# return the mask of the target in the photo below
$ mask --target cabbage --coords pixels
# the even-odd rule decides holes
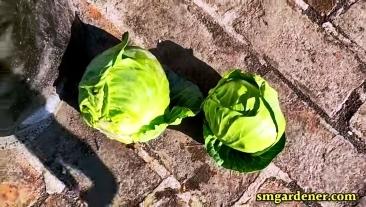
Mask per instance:
[[[124,33],[121,43],[105,51],[101,54],[94,58],[88,66],[79,85],[79,107],[82,117],[88,125],[99,130],[110,138],[114,139],[126,144],[137,142],[144,142],[155,138],[161,134],[168,125],[175,125],[180,124],[181,120],[186,117],[193,116],[198,112],[203,98],[201,93],[197,86],[190,82],[181,78],[174,73],[170,71],[167,76],[162,67],[154,55],[144,49],[134,46],[128,46],[128,33]]]
[[[285,118],[280,108],[277,92],[260,76],[244,73],[239,70],[234,70],[223,77],[219,82],[216,87],[210,90],[208,95],[203,104],[203,109],[205,117],[204,126],[204,132],[205,146],[210,156],[212,156],[216,162],[226,168],[232,169],[243,172],[248,172],[260,170],[266,167],[279,152],[284,148],[285,140],[284,132],[286,123]]]

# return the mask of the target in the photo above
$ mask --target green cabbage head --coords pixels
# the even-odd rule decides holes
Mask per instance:
[[[243,73],[239,70],[234,70],[223,77],[219,82],[216,87],[210,90],[208,96],[203,103],[203,109],[205,117],[204,130],[205,145],[208,152],[217,162],[218,164],[228,168],[244,172],[248,172],[260,170],[267,166],[276,155],[283,149],[285,141],[284,135],[286,122],[283,114],[281,111],[277,93],[264,79],[257,75]]]
[[[202,99],[202,95],[197,86],[186,80],[180,78],[172,72],[168,72],[168,77],[155,56],[146,50],[135,46],[128,46],[128,33],[125,33],[121,43],[105,51],[93,59],[87,68],[79,85],[79,107],[83,118],[88,125],[99,130],[111,138],[126,144],[137,142],[144,142],[157,137],[161,134],[168,125],[175,125],[180,123],[182,119],[189,116],[193,116],[198,112]]]

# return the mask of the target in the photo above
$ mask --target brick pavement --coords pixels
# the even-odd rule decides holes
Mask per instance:
[[[14,157],[14,162],[10,163],[0,160],[0,190],[8,193],[11,186],[17,192],[5,198],[0,196],[0,203],[18,204],[28,206],[83,206],[83,200],[93,201],[92,197],[98,196],[99,190],[106,191],[104,195],[116,206],[272,206],[272,203],[257,203],[254,195],[258,192],[294,192],[298,190],[306,192],[357,192],[361,199],[360,203],[332,203],[326,202],[284,203],[283,206],[363,206],[366,194],[366,51],[366,0],[339,1],[331,0],[320,3],[316,1],[289,0],[269,1],[179,0],[156,1],[98,0],[69,0],[71,10],[78,12],[83,22],[95,26],[119,38],[123,32],[129,31],[134,43],[151,49],[165,65],[189,77],[206,92],[215,82],[219,75],[234,67],[261,74],[278,90],[283,111],[288,122],[286,131],[287,141],[284,151],[262,172],[242,174],[217,167],[204,151],[199,139],[200,129],[188,130],[168,129],[157,139],[147,143],[125,146],[107,139],[101,134],[85,126],[76,110],[64,102],[60,102],[52,116],[55,121],[34,133],[32,145],[17,142],[11,135],[1,142],[0,157]],[[67,177],[59,177],[66,170],[75,181],[74,185],[67,182]],[[86,189],[95,189],[87,194],[82,194]],[[114,186],[112,190],[108,189],[108,185]]]

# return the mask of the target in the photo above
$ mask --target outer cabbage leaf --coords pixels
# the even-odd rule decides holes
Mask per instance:
[[[268,166],[273,159],[282,151],[285,145],[286,139],[285,134],[283,134],[279,141],[274,145],[270,147],[267,151],[257,156],[253,156],[252,154],[244,153],[240,151],[234,149],[224,144],[214,136],[205,123],[204,127],[205,147],[208,153],[215,161],[219,165],[225,168],[235,170],[241,172],[252,172],[261,170]]]
[[[251,169],[258,169],[269,164],[273,157],[279,153],[279,149],[277,144],[283,136],[286,122],[279,105],[277,92],[262,78],[256,75],[243,73],[239,70],[234,70],[223,77],[219,82],[216,87],[210,90],[208,95],[203,104],[203,109],[205,116],[205,124],[204,135],[206,147],[209,153],[217,162],[225,167],[233,168],[240,171],[248,171]],[[249,157],[257,162],[253,162],[243,157]],[[269,160],[269,156],[274,156],[270,159]],[[225,160],[230,158],[232,160]]]
[[[151,122],[149,125],[144,126],[136,136],[138,137],[141,142],[147,141],[151,137],[155,137],[162,133],[168,125],[179,125],[183,118],[195,116],[200,110],[201,105],[203,100],[203,96],[201,92],[197,86],[191,82],[179,76],[171,70],[167,69],[166,71],[170,86],[170,105],[164,115],[160,116],[153,120]]]
[[[179,124],[184,117],[193,116],[197,113],[197,105],[201,104],[202,96],[196,89],[191,82],[181,80],[187,84],[180,87],[175,86],[174,82],[169,83],[168,79],[162,67],[154,55],[148,51],[138,47],[132,46],[128,46],[128,33],[125,33],[121,43],[107,50],[93,59],[87,68],[79,85],[79,105],[82,116],[88,125],[99,130],[111,138],[127,144],[135,142],[143,142],[157,137],[169,124]],[[199,96],[201,98],[196,98],[193,104],[187,99],[191,97],[183,95],[189,93]],[[175,96],[182,97],[175,101]],[[174,79],[174,81],[180,80],[179,78]],[[173,106],[172,103],[178,104]]]

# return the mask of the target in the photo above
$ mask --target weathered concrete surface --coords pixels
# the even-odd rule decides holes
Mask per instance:
[[[179,192],[189,192],[198,197],[200,202],[207,206],[218,206],[222,205],[226,206],[232,204],[244,192],[251,182],[253,182],[257,175],[256,173],[250,174],[242,174],[232,171],[223,169],[216,166],[204,150],[201,144],[184,134],[177,131],[168,129],[161,137],[149,143],[147,146],[148,151],[159,160],[163,163],[163,164],[182,185]]]
[[[355,133],[360,137],[366,142],[366,103],[364,103],[359,109],[355,115],[354,115],[350,121],[350,125],[353,132]]]
[[[36,203],[42,196],[45,192],[45,185],[43,180],[42,173],[33,168],[29,163],[26,156],[21,152],[14,149],[8,150],[0,150],[0,207],[13,206],[30,206]]]
[[[349,142],[342,137],[319,117],[314,110],[310,108],[295,95],[281,80],[271,73],[265,76],[273,86],[280,93],[280,101],[287,120],[287,127],[286,132],[287,142],[284,151],[275,159],[274,163],[285,172],[287,172],[291,179],[296,180],[298,185],[307,191],[324,192],[358,192],[363,189],[366,176],[364,169],[366,169],[366,154],[358,153],[356,148]]]
[[[365,33],[366,27],[366,1],[361,0],[356,3],[349,8],[345,13],[338,16],[334,19],[333,23],[342,29],[350,39],[354,41],[365,50],[366,50],[366,31]]]
[[[334,116],[348,97],[352,91],[362,83],[366,76],[360,64],[351,52],[335,44],[331,40],[332,38],[328,37],[318,29],[316,25],[294,8],[289,5],[285,0],[279,1],[254,1],[243,10],[235,21],[234,26],[237,32],[248,38],[252,45],[258,52],[267,57],[268,61],[295,85],[307,95],[315,102],[330,116]]]

